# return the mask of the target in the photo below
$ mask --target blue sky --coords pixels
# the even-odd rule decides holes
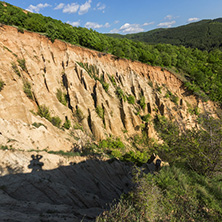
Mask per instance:
[[[30,11],[54,18],[73,25],[74,26],[78,26],[95,29],[97,31],[103,33],[117,33],[124,34],[141,32],[159,28],[175,27],[204,19],[213,19],[222,17],[222,0],[43,0],[39,1],[35,0],[5,0],[9,3]]]

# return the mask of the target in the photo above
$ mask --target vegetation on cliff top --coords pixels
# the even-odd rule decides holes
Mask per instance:
[[[218,49],[208,52],[190,48],[186,48],[183,46],[174,46],[167,44],[148,45],[141,42],[135,42],[126,38],[120,39],[112,38],[94,31],[79,27],[72,27],[71,25],[62,23],[62,22],[49,17],[45,17],[40,14],[25,12],[21,9],[6,3],[3,5],[0,1],[0,23],[8,25],[12,25],[18,27],[19,33],[23,29],[44,34],[52,40],[59,39],[74,44],[79,45],[102,52],[114,54],[117,60],[120,57],[143,62],[152,65],[167,67],[176,72],[185,73],[188,81],[187,87],[198,95],[204,95],[199,93],[202,90],[208,95],[211,100],[222,102],[222,52]]]

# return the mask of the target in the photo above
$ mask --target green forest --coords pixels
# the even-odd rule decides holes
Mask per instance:
[[[187,48],[183,46],[176,46],[161,43],[153,45],[149,45],[145,43],[131,40],[124,38],[119,39],[110,37],[90,29],[79,27],[73,27],[70,25],[43,15],[27,12],[17,7],[15,7],[7,3],[0,2],[0,23],[17,27],[19,32],[24,32],[24,29],[46,35],[52,42],[57,39],[106,53],[110,53],[114,55],[118,58],[126,58],[134,61],[136,60],[151,65],[165,67],[178,73],[184,73],[187,80],[185,80],[185,86],[205,99],[210,98],[208,99],[222,103],[222,53],[220,49],[215,49],[209,52],[200,50],[196,48]]]
[[[211,20],[203,20],[185,25],[177,27],[171,28],[161,28],[145,32],[130,34],[123,35],[119,34],[107,34],[108,36],[118,38],[125,38],[137,41],[141,41],[150,44],[155,44],[162,43],[176,45],[182,45],[186,47],[197,48],[201,50],[205,50],[210,51],[214,49],[222,49],[222,18]]]

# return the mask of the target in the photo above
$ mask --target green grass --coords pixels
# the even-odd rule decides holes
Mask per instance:
[[[135,188],[126,195],[122,195],[120,202],[111,206],[110,210],[105,212],[98,217],[96,221],[102,221],[106,222],[117,221],[124,221],[128,222],[133,221],[204,221],[222,221],[222,176],[220,175],[211,178],[200,175],[191,170],[188,170],[185,166],[174,165],[176,166],[165,167],[160,170],[160,172],[155,174],[155,176],[148,174],[141,174],[140,169],[135,169],[134,172],[133,182],[136,184]]]

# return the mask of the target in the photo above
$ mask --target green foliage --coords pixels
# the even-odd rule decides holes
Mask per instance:
[[[81,109],[77,107],[75,114],[76,118],[77,116],[78,121],[80,121],[81,122],[85,117]]]
[[[62,103],[65,107],[67,104],[67,95],[64,93],[63,93],[61,89],[57,89],[57,91],[56,96],[60,103]]]
[[[141,118],[142,120],[147,123],[150,121],[151,117],[151,115],[149,114],[145,114],[147,115],[141,116]]]
[[[49,154],[54,154],[64,156],[70,157],[75,156],[79,156],[81,155],[77,152],[71,152],[73,151],[69,152],[66,152],[62,150],[58,151],[48,151]]]
[[[150,156],[149,156],[147,152],[143,151],[144,152],[137,151],[133,152],[135,151],[130,151],[126,153],[122,156],[120,158],[121,161],[131,162],[136,164],[138,166],[142,166],[142,164],[146,163],[148,160]]]
[[[25,84],[23,85],[23,89],[24,93],[28,96],[27,97],[33,100],[34,99],[33,94],[31,87],[31,84],[27,81],[26,81],[22,84]]]
[[[110,80],[112,83],[115,88],[117,86],[114,76],[112,76],[108,75]]]
[[[78,124],[80,123],[76,123],[73,125],[73,129],[81,129],[79,130],[83,131],[83,129],[82,125]]]
[[[116,92],[115,92],[119,99],[123,99],[124,102],[125,100],[126,102],[127,98],[125,94],[121,88],[119,87],[117,87],[116,90]]]
[[[222,189],[221,174],[213,178],[202,176],[181,166],[164,167],[159,173],[154,176],[149,174],[143,174],[140,170],[136,169],[134,171],[134,175],[133,180],[136,187],[126,195],[123,195],[118,203],[112,206],[110,210],[104,212],[95,220],[101,222],[127,221],[125,222],[136,221],[221,221],[222,217],[222,194],[221,196]]]
[[[222,120],[218,119],[214,119],[208,116],[201,116],[202,128],[199,130],[195,129],[187,130],[181,133],[176,125],[164,117],[156,116],[154,122],[155,124],[155,128],[165,143],[159,147],[159,152],[168,160],[174,162],[184,162],[192,169],[200,174],[208,175],[218,171],[222,171],[220,164],[222,160],[222,154],[220,150],[222,149]]]
[[[199,116],[200,115],[200,111],[198,107],[193,108],[189,107],[188,106],[188,111],[191,115],[195,115]]]
[[[25,59],[18,59],[17,61],[19,65],[22,69],[24,71],[28,73],[27,66],[26,68],[26,63]]]
[[[135,104],[135,97],[133,95],[129,95],[127,98],[128,103],[131,104]]]
[[[44,124],[40,123],[34,122],[35,123],[31,124],[37,128],[39,128],[40,126],[44,126],[47,130],[47,128]]]
[[[16,74],[20,77],[21,77],[20,71],[19,70],[16,64],[17,63],[12,62],[12,64],[11,62],[12,68]]]
[[[143,97],[142,95],[139,101],[139,104],[142,109],[145,110],[146,104],[144,95]]]
[[[175,28],[161,29],[157,29],[146,32],[139,33],[133,34],[129,34],[122,36],[123,35],[108,34],[108,36],[119,38],[123,38],[131,39],[137,41],[142,41],[151,44],[165,43],[175,45],[182,45],[186,47],[198,48],[198,49],[210,51],[217,48],[221,48],[220,41],[221,43],[222,39],[219,35],[222,30],[222,22],[216,19],[214,20],[203,20],[196,23],[192,23],[185,26],[180,26]]]
[[[8,146],[4,145],[6,146],[1,145],[0,148],[2,150],[8,150],[9,149]]]
[[[17,32],[24,33],[24,29],[23,28],[19,26],[17,29],[19,31]]]
[[[95,79],[95,80],[100,82],[102,84],[103,88],[106,92],[108,92],[109,86],[109,84],[105,82],[104,77],[104,75],[100,77],[99,74],[99,70],[96,65],[88,65],[88,63],[85,63],[77,62],[78,65],[85,69],[91,78]]]
[[[5,83],[4,81],[0,79],[0,91],[3,90]]]
[[[121,140],[119,139],[121,138],[117,138],[115,139],[110,137],[106,139],[101,141],[100,142],[98,147],[103,150],[103,152],[107,154],[111,154],[112,157],[120,157],[124,151],[125,150],[125,146]]]
[[[99,117],[103,120],[104,120],[104,111],[103,107],[99,106],[97,106],[96,109],[96,111]]]
[[[171,95],[170,97],[171,101],[175,103],[176,104],[178,104],[179,100],[179,97],[175,96],[176,95]]]
[[[38,108],[37,115],[38,115],[50,121],[51,121],[51,115],[48,107],[44,105],[40,105]]]
[[[51,123],[55,126],[59,128],[60,128],[60,127],[62,120],[59,118],[61,117],[55,116],[51,118]]]
[[[64,124],[63,123],[63,128],[68,129],[71,127],[71,122],[67,117]]]

